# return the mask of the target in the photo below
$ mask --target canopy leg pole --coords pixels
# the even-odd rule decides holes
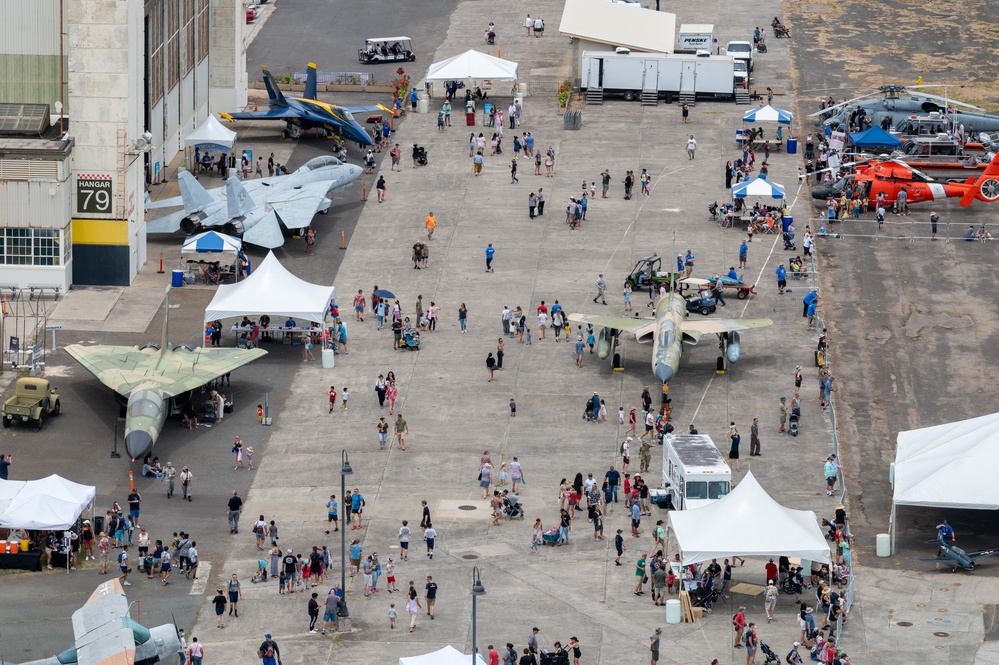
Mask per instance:
[[[896,505],[893,500],[892,505],[889,528],[891,536],[891,546],[890,551],[893,556],[896,552]]]

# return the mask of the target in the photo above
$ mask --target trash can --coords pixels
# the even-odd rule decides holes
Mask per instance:
[[[891,550],[890,535],[887,533],[881,533],[876,535],[876,555],[883,558],[891,556]]]
[[[789,137],[787,140],[787,154],[797,154],[797,145],[798,143],[797,138]]]
[[[425,114],[429,112],[429,97],[425,91],[420,91],[422,92],[418,92],[417,113]]]
[[[184,283],[184,274],[185,274],[183,270],[172,270],[172,277],[171,286],[174,288],[179,288],[183,287]]]
[[[322,367],[325,369],[330,369],[334,368],[335,362],[335,352],[331,349],[323,348],[321,356]]]
[[[736,129],[736,142],[737,146],[741,148],[743,144],[743,129],[739,128],[741,129]]]
[[[782,219],[782,232],[787,232],[789,227],[793,222],[793,217],[789,216],[783,216]]]
[[[475,127],[475,111],[465,112],[466,118],[466,125],[470,127]]]
[[[682,615],[681,608],[681,602],[677,599],[668,599],[666,602],[666,624],[680,624]]]

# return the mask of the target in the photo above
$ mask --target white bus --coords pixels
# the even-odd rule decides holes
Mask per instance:
[[[696,508],[720,499],[727,495],[731,488],[731,470],[722,455],[708,435],[687,435],[667,436],[663,448],[663,489],[667,494],[667,508],[682,510]]]

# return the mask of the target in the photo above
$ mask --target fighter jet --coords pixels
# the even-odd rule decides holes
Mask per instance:
[[[717,334],[727,358],[732,363],[739,359],[741,346],[740,331],[771,326],[774,322],[769,319],[709,319],[694,321],[688,321],[686,302],[680,294],[671,291],[657,302],[654,319],[647,319],[572,313],[568,316],[570,321],[597,325],[602,327],[598,344],[598,355],[602,360],[611,354],[621,331],[633,333],[640,343],[653,343],[652,366],[654,374],[665,385],[677,374],[682,350],[681,343],[696,344],[704,334]]]
[[[182,196],[150,203],[145,208],[152,209],[183,205],[183,210],[147,222],[147,233],[170,233],[181,230],[190,235],[214,228],[231,235],[241,236],[246,242],[270,249],[284,245],[283,227],[291,231],[307,228],[317,213],[325,214],[332,204],[328,194],[348,188],[363,170],[358,166],[344,163],[331,156],[321,156],[313,159],[289,175],[242,182],[236,177],[230,178],[223,189],[206,190],[189,172],[183,171],[177,176]]]
[[[268,93],[268,109],[260,111],[248,111],[233,113],[223,113],[219,116],[230,121],[245,119],[256,120],[283,120],[286,124],[285,134],[296,139],[306,130],[316,128],[324,130],[327,135],[337,135],[344,139],[366,146],[373,143],[371,136],[353,117],[352,113],[361,113],[382,111],[392,113],[390,109],[380,105],[347,107],[322,102],[317,100],[317,69],[315,63],[307,63],[307,79],[303,97],[286,99],[267,68],[262,66],[264,83]]]
[[[144,627],[130,617],[128,601],[120,581],[115,578],[102,583],[96,588],[83,607],[72,614],[75,643],[57,656],[28,662],[23,665],[147,665],[174,660],[181,649],[182,631],[171,623],[151,628]]]
[[[67,346],[66,351],[104,384],[126,399],[125,444],[130,457],[134,460],[141,457],[151,450],[168,416],[191,399],[193,392],[208,382],[267,354],[259,349],[220,348],[208,349],[184,346],[172,347],[168,342],[169,296],[170,287],[166,287],[165,310],[162,340],[159,345],[153,343],[134,347],[103,345],[88,346],[79,344]]]
[[[936,541],[927,541],[935,543],[939,546],[940,550],[937,557],[929,558],[921,558],[922,561],[945,562],[953,563],[952,571],[956,571],[958,567],[971,571],[975,569],[975,561],[982,558],[992,556],[999,556],[999,548],[972,552],[968,552],[946,541],[942,534],[938,534]]]

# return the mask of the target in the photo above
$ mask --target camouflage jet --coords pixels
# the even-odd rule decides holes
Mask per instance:
[[[175,625],[167,624],[148,629],[134,621],[129,614],[129,603],[119,579],[111,579],[99,585],[89,598],[84,606],[72,614],[75,643],[60,655],[33,661],[24,665],[63,665],[71,662],[80,665],[150,665],[173,658],[181,651],[182,632]]]
[[[173,413],[175,406],[186,403],[191,397],[190,392],[199,388],[210,381],[265,355],[266,351],[258,349],[209,349],[180,346],[175,348],[167,343],[170,287],[167,287],[162,342],[130,347],[105,345],[88,346],[77,344],[67,346],[66,351],[104,384],[127,399],[125,427],[125,445],[132,460],[140,458],[152,448],[167,417]]]

